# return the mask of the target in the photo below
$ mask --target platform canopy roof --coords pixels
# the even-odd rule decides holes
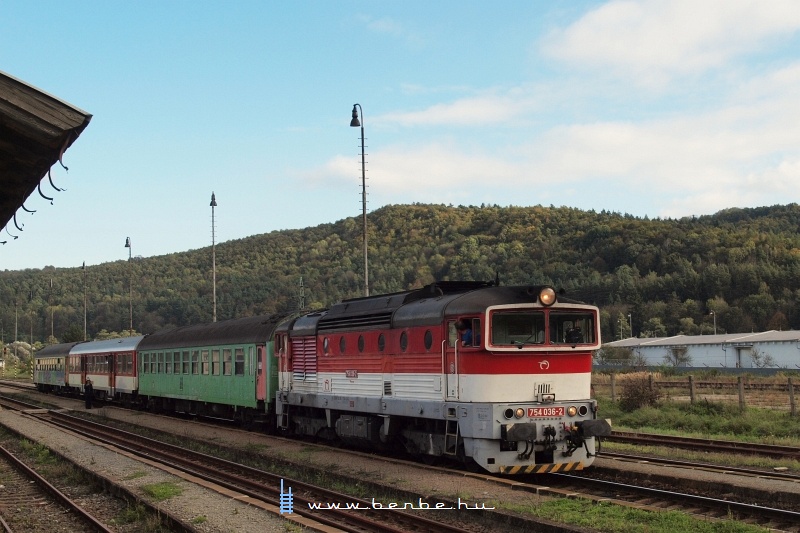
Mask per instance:
[[[37,193],[50,197],[56,192],[48,182],[48,171],[56,163],[62,160],[63,155],[86,127],[91,119],[91,115],[76,107],[46,93],[0,70],[0,230],[12,222],[15,214],[43,180],[42,189]]]

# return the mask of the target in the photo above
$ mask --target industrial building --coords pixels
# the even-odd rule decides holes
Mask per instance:
[[[679,366],[699,368],[773,368],[791,370],[800,370],[800,331],[770,331],[754,333],[735,333],[716,335],[678,336],[655,338],[630,338],[603,344],[603,348],[614,347],[630,349],[636,364],[651,366],[669,365],[677,360],[684,361]]]

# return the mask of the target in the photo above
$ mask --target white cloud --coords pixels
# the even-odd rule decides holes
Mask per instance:
[[[421,111],[387,113],[380,116],[375,119],[377,123],[396,124],[406,127],[421,125],[480,125],[509,122],[522,113],[529,113],[537,105],[528,93],[512,90],[502,94],[497,91],[491,91],[478,95],[463,98],[447,103],[433,105]]]
[[[756,52],[773,38],[784,37],[800,29],[800,10],[795,0],[776,0],[768,2],[749,0],[698,1],[694,0],[656,0],[628,1],[618,0],[606,4],[588,13],[569,27],[552,31],[542,42],[542,52],[555,59],[591,68],[611,69],[614,74],[629,77],[644,85],[661,85],[675,76],[700,73],[723,66],[735,56]]]

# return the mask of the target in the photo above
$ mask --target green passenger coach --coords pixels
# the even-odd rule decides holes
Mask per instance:
[[[274,398],[277,387],[278,371],[273,349],[273,333],[280,319],[269,316],[257,316],[196,326],[185,326],[148,335],[138,345],[139,401],[151,410],[176,411],[194,415],[235,419],[247,427],[255,422],[275,423]]]

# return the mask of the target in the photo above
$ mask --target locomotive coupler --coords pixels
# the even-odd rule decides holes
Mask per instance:
[[[579,433],[579,428],[576,426],[571,426],[567,424],[564,424],[563,428],[565,432],[565,440],[567,444],[567,449],[561,453],[562,455],[568,457],[575,453],[573,452],[582,446],[586,447],[587,455],[588,453],[588,447],[583,438]]]
[[[556,449],[555,439],[557,432],[555,427],[551,426],[546,426],[542,428],[544,437],[544,440],[539,441],[535,441],[535,444],[543,446],[544,451],[552,451]]]

